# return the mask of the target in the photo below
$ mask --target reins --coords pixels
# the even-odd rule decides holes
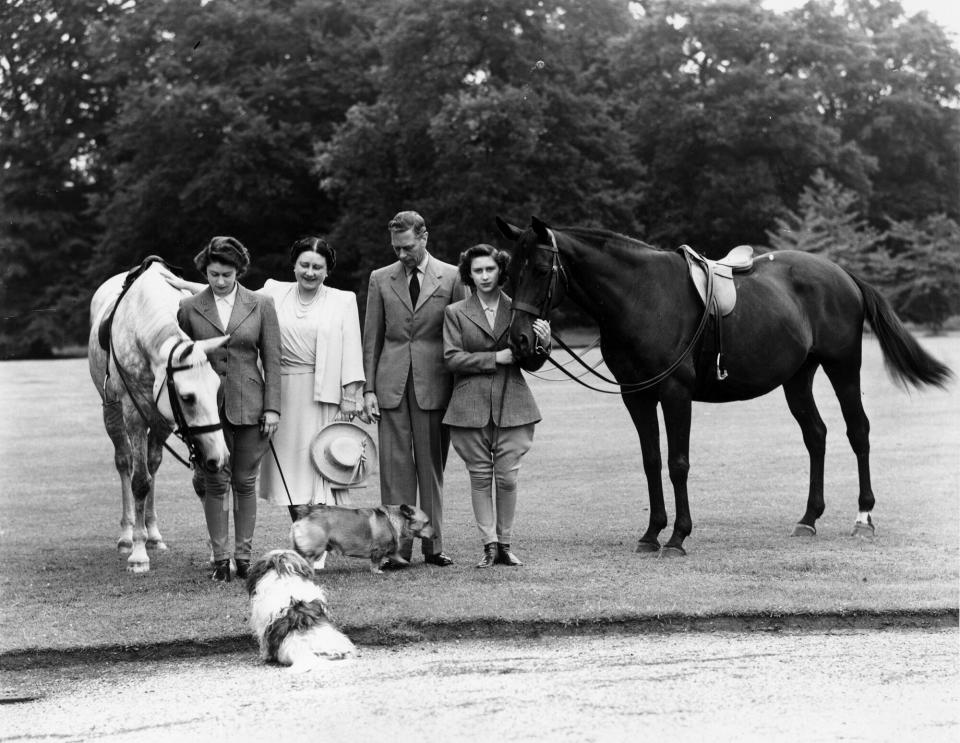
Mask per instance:
[[[585,361],[556,334],[551,332],[552,339],[589,373],[606,383],[616,386],[617,390],[608,390],[593,386],[572,373],[548,354],[546,359],[571,380],[591,390],[607,394],[631,394],[651,388],[659,384],[676,370],[690,354],[700,339],[708,323],[710,307],[714,298],[714,278],[712,272],[707,270],[706,296],[702,315],[693,335],[677,359],[666,368],[650,378],[636,382],[621,383],[600,373]],[[546,317],[552,308],[552,301],[558,277],[562,276],[566,285],[566,273],[562,265],[556,240],[553,230],[547,229],[551,242],[551,246],[535,245],[536,249],[547,250],[553,254],[552,274],[543,305],[539,309],[528,303],[514,302],[512,308],[539,317]]]
[[[190,454],[189,461],[185,459],[166,443],[166,435],[161,444],[171,455],[188,468],[192,468],[199,459],[199,449],[196,441],[192,438],[194,434],[213,432],[222,429],[222,422],[203,426],[191,427],[186,421],[173,380],[173,375],[178,371],[187,370],[190,366],[173,366],[173,353],[184,343],[194,343],[189,338],[180,338],[171,348],[168,356],[165,376],[168,393],[176,427],[170,427],[161,415],[161,420],[168,429],[167,437],[172,432],[186,445]],[[121,381],[132,403],[149,431],[151,427],[150,421],[137,399],[127,378],[127,374],[117,356],[112,337],[112,321],[108,340],[109,350]],[[130,282],[126,282],[114,306],[112,314],[116,313],[117,308],[128,290],[140,275],[136,274]],[[158,405],[160,393],[159,390],[153,404]]]

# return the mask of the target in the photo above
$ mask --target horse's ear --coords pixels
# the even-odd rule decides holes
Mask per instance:
[[[176,360],[177,364],[183,364],[190,355],[195,347],[195,343],[189,343],[183,347],[178,354]]]
[[[522,230],[508,223],[499,216],[496,216],[496,222],[497,226],[503,236],[511,240],[517,240],[522,233]]]
[[[220,347],[228,341],[230,337],[229,335],[225,335],[214,338],[197,341],[196,344],[197,348],[205,354],[207,354],[211,351]]]
[[[535,216],[531,216],[531,225],[535,233],[540,240],[545,243],[550,243],[551,239],[549,233],[549,226],[544,222]]]

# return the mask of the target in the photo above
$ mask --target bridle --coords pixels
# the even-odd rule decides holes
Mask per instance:
[[[512,305],[512,311],[521,311],[539,318],[547,318],[554,305],[554,298],[561,279],[563,283],[564,295],[568,286],[568,278],[561,261],[555,236],[552,230],[547,230],[551,242],[549,246],[538,243],[533,246],[536,250],[551,252],[551,275],[543,301],[539,307],[526,302],[514,301]],[[527,261],[521,265],[517,278],[517,285],[520,285]],[[562,296],[556,303],[561,302]]]
[[[193,368],[189,365],[174,366],[173,360],[176,350],[185,343],[190,344],[184,355],[189,355],[194,343],[190,338],[181,338],[171,347],[167,360],[165,377],[167,390],[175,426],[171,427],[162,416],[163,423],[169,428],[167,435],[173,433],[185,444],[189,452],[189,461],[185,459],[168,445],[165,440],[161,444],[170,454],[187,467],[191,468],[200,461],[200,449],[195,437],[200,434],[222,430],[222,422],[198,426],[190,426],[184,415],[179,395],[175,387],[174,376],[177,372]],[[112,338],[112,323],[109,338],[109,351],[122,383],[132,403],[149,431],[150,421],[137,399],[127,379],[128,375],[117,357]],[[134,281],[125,284],[114,306],[113,313]],[[153,404],[157,407],[163,387],[160,386]]]
[[[189,452],[189,462],[163,441],[162,445],[170,454],[187,467],[191,468],[200,461],[200,450],[195,435],[222,430],[222,422],[200,426],[190,426],[186,420],[173,378],[176,372],[190,369],[190,365],[173,366],[173,357],[176,350],[185,343],[191,344],[186,353],[192,350],[193,341],[187,338],[181,338],[172,347],[168,356],[165,376],[169,400],[174,419],[175,427],[171,427],[162,417],[163,422],[168,428],[167,436],[172,432],[186,445]],[[150,427],[150,420],[139,403],[128,381],[127,374],[116,355],[111,333],[110,344],[110,351],[119,376],[135,408],[149,431]],[[163,390],[161,386],[153,402],[157,407]]]
[[[616,380],[602,374],[584,360],[555,333],[551,332],[552,339],[588,372],[604,382],[616,386],[617,390],[607,390],[588,384],[572,373],[547,353],[546,359],[570,379],[591,390],[607,394],[629,394],[639,392],[658,385],[673,373],[690,354],[702,335],[707,324],[714,293],[714,278],[712,272],[707,270],[707,282],[704,310],[694,334],[677,359],[662,371],[647,379],[637,382],[621,383]],[[523,302],[512,302],[512,312],[520,311],[537,317],[546,319],[554,305],[553,298],[561,276],[565,292],[569,285],[566,272],[562,264],[555,235],[552,229],[547,229],[547,234],[551,240],[549,245],[542,244],[538,241],[533,248],[552,253],[551,276],[543,303],[539,307]],[[527,262],[524,261],[519,270],[516,282],[519,287]],[[540,347],[538,342],[537,351],[547,351]],[[515,317],[511,314],[511,326]]]
[[[173,432],[184,442],[190,453],[190,462],[196,464],[200,459],[199,446],[195,438],[197,435],[222,430],[222,421],[218,419],[217,423],[198,426],[191,426],[187,421],[183,412],[181,401],[174,382],[174,376],[176,372],[191,369],[193,365],[173,365],[174,353],[178,347],[184,343],[190,343],[182,355],[189,356],[193,348],[194,342],[181,339],[171,349],[168,355],[166,371],[166,384],[171,407],[176,427]],[[159,394],[155,403],[159,401]]]

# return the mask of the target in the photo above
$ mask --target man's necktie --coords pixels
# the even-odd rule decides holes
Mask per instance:
[[[413,307],[416,308],[417,303],[420,291],[420,283],[418,277],[418,269],[414,268],[410,279],[409,288],[411,302]]]

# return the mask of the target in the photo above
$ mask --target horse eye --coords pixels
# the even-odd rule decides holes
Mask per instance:
[[[196,397],[194,393],[185,394],[180,396],[182,402],[187,405],[193,405],[196,401]]]

